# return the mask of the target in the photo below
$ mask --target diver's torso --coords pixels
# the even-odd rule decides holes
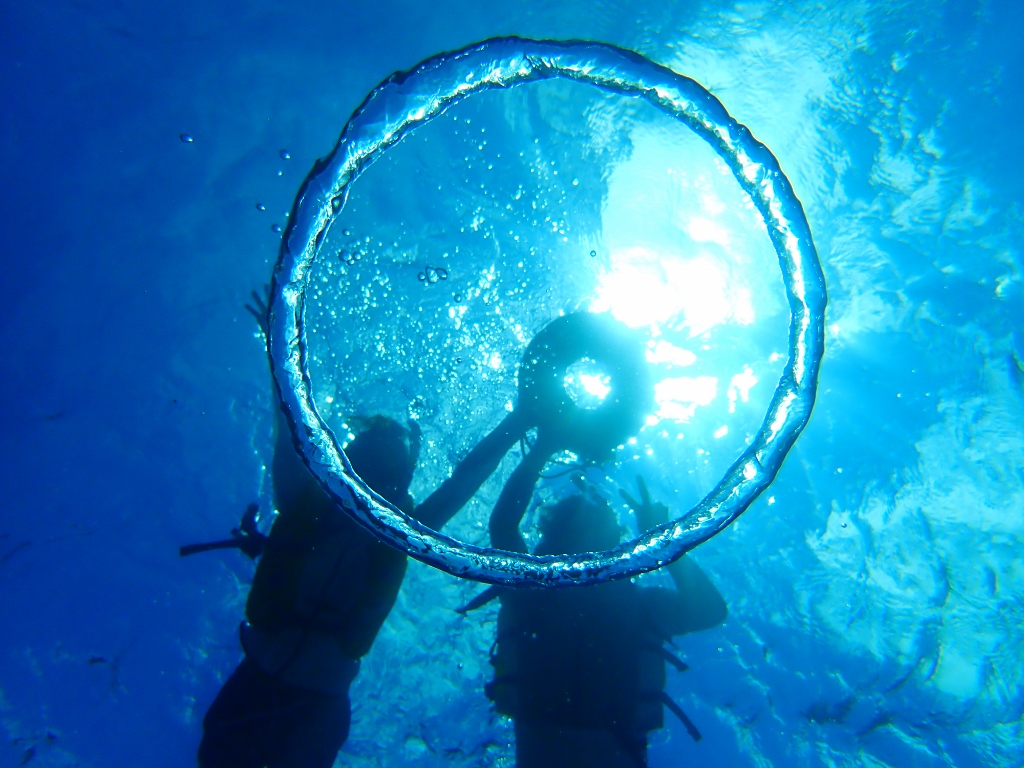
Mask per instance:
[[[290,482],[286,499],[278,498],[279,516],[272,527],[266,549],[255,574],[247,605],[247,618],[253,626],[266,631],[283,631],[299,627],[329,635],[350,658],[357,659],[365,655],[394,603],[408,563],[405,554],[385,545],[359,526],[325,494],[302,466],[306,481],[300,484]]]
[[[644,590],[626,581],[600,585],[549,591],[512,591],[504,593],[498,623],[498,648],[494,657],[495,681],[488,688],[499,711],[517,718],[576,728],[644,732],[661,726],[661,704],[656,701],[664,684],[664,663],[660,653],[661,639],[654,634],[645,612]]]

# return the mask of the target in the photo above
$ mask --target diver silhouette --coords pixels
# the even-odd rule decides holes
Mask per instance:
[[[485,689],[497,712],[514,718],[517,768],[646,768],[648,732],[663,727],[662,705],[670,707],[696,741],[701,735],[683,711],[664,693],[666,661],[684,671],[687,666],[663,647],[671,637],[712,628],[725,620],[728,611],[718,591],[693,560],[685,557],[667,566],[675,588],[640,586],[629,580],[554,590],[500,590],[497,637],[492,659],[494,678]],[[546,555],[608,550],[618,545],[621,531],[612,508],[591,489],[567,497],[543,510],[539,521],[540,539],[533,554]],[[498,500],[491,519],[492,545],[513,551],[528,551],[518,526],[525,508],[510,495]],[[651,502],[642,479],[638,478],[641,502],[623,493],[635,511],[641,531],[667,521],[667,507]]]
[[[498,712],[514,718],[517,768],[646,768],[648,733],[663,726],[663,704],[676,714],[694,739],[701,739],[696,727],[664,692],[666,661],[683,670],[686,666],[664,649],[664,643],[677,635],[709,629],[725,621],[727,608],[717,589],[693,561],[685,557],[667,566],[675,588],[643,587],[629,580],[551,590],[490,588],[458,611],[464,613],[500,596],[497,639],[491,661],[496,674],[485,690]],[[605,463],[616,446],[638,430],[652,399],[639,340],[610,318],[580,314],[561,317],[539,332],[523,357],[518,408],[533,411],[537,437],[504,486],[489,521],[492,547],[525,554],[528,548],[519,528],[548,459],[560,451],[570,450],[585,462]],[[537,556],[610,550],[619,544],[621,530],[611,507],[579,472],[573,479],[574,492],[542,511]],[[585,356],[597,362],[609,373],[611,388],[604,402],[595,408],[579,408],[565,393],[566,366]],[[668,507],[652,501],[644,480],[637,476],[639,500],[620,490],[620,494],[634,511],[641,532],[668,521]]]
[[[258,561],[240,632],[245,657],[206,712],[197,760],[202,768],[329,768],[347,738],[352,714],[347,690],[394,604],[406,570],[408,556],[378,540],[349,517],[321,487],[299,457],[279,403],[272,471],[274,502],[279,513],[267,537],[256,531],[254,504],[229,540],[180,548],[183,555],[235,546]],[[345,450],[354,470],[380,497],[437,531],[472,497],[497,465],[515,438],[508,419],[473,449],[440,487],[416,508],[408,491],[419,455],[419,429],[414,423],[407,427],[380,415],[354,420],[359,432]],[[247,306],[266,333],[266,305],[254,291],[254,306]]]

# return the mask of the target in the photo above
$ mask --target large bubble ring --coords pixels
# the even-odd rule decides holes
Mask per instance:
[[[637,575],[670,563],[728,526],[771,484],[792,444],[805,426],[813,406],[824,340],[825,283],[804,211],[776,158],[700,84],[630,51],[604,44],[501,38],[430,58],[408,72],[394,74],[375,89],[350,118],[332,155],[316,164],[300,190],[282,244],[271,291],[269,345],[273,374],[298,450],[320,483],[355,520],[384,541],[433,566],[456,576],[507,586],[555,586],[600,582]],[[304,309],[309,272],[330,223],[345,205],[350,186],[370,163],[410,131],[443,113],[449,107],[474,93],[553,78],[565,78],[591,84],[627,96],[637,96],[689,126],[718,152],[760,211],[778,255],[791,311],[788,361],[762,425],[754,440],[711,492],[687,513],[611,550],[599,553],[539,557],[472,546],[435,532],[382,501],[356,477],[337,440],[316,409],[308,368]]]

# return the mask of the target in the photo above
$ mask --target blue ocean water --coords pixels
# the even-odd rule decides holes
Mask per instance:
[[[1021,336],[1022,153],[1019,132],[1024,14],[1014,2],[552,3],[482,4],[44,3],[0,8],[0,160],[4,233],[2,424],[0,435],[0,765],[192,765],[203,713],[240,657],[236,633],[253,567],[237,552],[179,560],[176,546],[223,536],[251,500],[268,503],[273,401],[263,344],[243,303],[268,280],[292,200],[315,159],[329,153],[349,115],[380,80],[433,54],[499,35],[600,40],[635,50],[701,82],[779,158],[806,210],[829,285],[827,348],[815,413],[774,484],[737,523],[694,553],[731,608],[724,627],[678,640],[690,671],[670,677],[669,689],[705,734],[695,745],[676,722],[652,736],[651,766],[1024,766],[1021,538],[1024,534],[1024,340]],[[596,301],[640,323],[678,310],[689,339],[657,352],[693,369],[664,391],[659,418],[685,434],[690,451],[639,463],[657,489],[685,508],[710,487],[763,414],[785,339],[785,305],[767,241],[709,155],[666,126],[592,93],[538,85],[463,105],[371,167],[350,202],[347,241],[396,291],[472,314],[475,299],[520,312],[530,333],[539,285],[597,281]],[[398,602],[353,688],[354,727],[339,766],[511,765],[511,729],[483,696],[494,611],[464,620],[451,610],[480,588],[413,563]],[[422,392],[369,388],[377,408],[411,407],[426,426],[461,418],[426,458],[414,492],[421,497],[506,404],[515,372],[504,346],[473,360],[465,392],[486,398],[480,413],[443,411],[440,368],[425,367]],[[375,327],[403,335],[395,296],[352,291],[345,260],[323,265],[322,354],[362,348]],[[515,236],[550,256],[553,240],[596,255],[591,274],[561,263],[547,279],[526,258],[520,293],[500,280],[519,264]],[[318,398],[344,418],[345,396],[388,363],[404,371],[393,340],[361,370],[324,366]],[[650,258],[682,233],[704,248],[680,279],[703,287],[680,295],[650,280]],[[453,531],[469,540],[487,505],[487,488],[479,508],[456,520]],[[496,203],[520,191],[546,211],[542,218]],[[439,357],[426,338],[409,336],[408,359]],[[445,281],[418,281],[416,273],[448,264]],[[687,184],[655,184],[660,172],[689,175]],[[600,284],[601,264],[633,266]]]

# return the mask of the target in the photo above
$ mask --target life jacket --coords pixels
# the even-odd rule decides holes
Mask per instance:
[[[658,636],[646,614],[643,589],[627,581],[559,590],[503,590],[498,618],[498,634],[490,656],[495,678],[484,687],[497,712],[514,718],[538,720],[564,727],[604,730],[625,734],[645,733],[662,727],[666,658],[661,647],[666,638]]]
[[[395,601],[407,567],[407,555],[377,540],[339,509],[306,472],[305,482],[296,482],[283,493],[276,488],[280,513],[270,532],[267,545],[255,573],[246,608],[248,625],[242,627],[242,643],[248,655],[267,673],[289,683],[312,690],[344,692],[358,668],[358,660],[367,653]],[[409,496],[401,507],[410,513],[414,506]]]

